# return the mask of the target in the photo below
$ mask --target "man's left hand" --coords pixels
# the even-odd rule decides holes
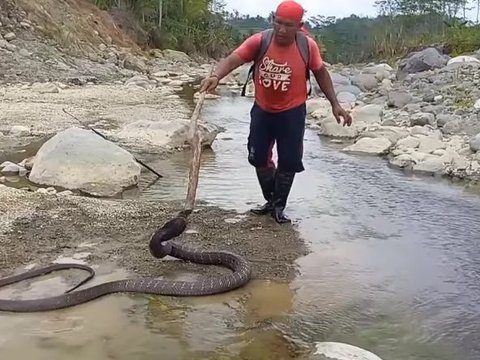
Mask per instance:
[[[352,118],[349,112],[344,109],[338,104],[332,106],[332,111],[334,116],[339,124],[341,123],[341,118],[343,118],[343,126],[348,125],[346,126],[351,126],[352,122]]]

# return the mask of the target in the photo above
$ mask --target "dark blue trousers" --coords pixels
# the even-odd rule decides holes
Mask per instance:
[[[250,112],[251,119],[250,128],[250,132],[248,138],[248,160],[251,165],[257,168],[273,167],[272,154],[272,150],[275,143],[277,147],[278,160],[277,169],[280,171],[300,173],[305,170],[303,164],[303,144],[306,120],[306,104],[281,112],[272,113],[263,110],[255,103]]]

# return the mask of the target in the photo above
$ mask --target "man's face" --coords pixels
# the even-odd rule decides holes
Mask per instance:
[[[275,35],[275,39],[278,44],[283,45],[288,45],[292,43],[295,39],[297,31],[301,28],[302,24],[303,23],[286,18],[278,16],[273,17],[273,26]]]

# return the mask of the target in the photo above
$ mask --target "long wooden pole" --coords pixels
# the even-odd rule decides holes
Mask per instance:
[[[201,109],[205,100],[206,92],[201,93],[191,118],[189,132],[189,141],[191,148],[192,154],[190,166],[188,187],[184,209],[188,214],[193,210],[197,191],[201,156],[202,144],[202,138],[198,126],[198,121]],[[209,76],[213,73],[214,65],[212,65],[209,72]]]

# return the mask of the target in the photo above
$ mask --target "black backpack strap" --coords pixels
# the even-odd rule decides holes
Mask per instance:
[[[260,48],[255,59],[253,64],[250,68],[245,82],[242,89],[241,96],[245,96],[246,90],[247,85],[251,77],[254,78],[255,74],[255,69],[258,63],[263,57],[267,51],[270,44],[273,38],[273,29],[267,29],[261,32],[261,41]]]

